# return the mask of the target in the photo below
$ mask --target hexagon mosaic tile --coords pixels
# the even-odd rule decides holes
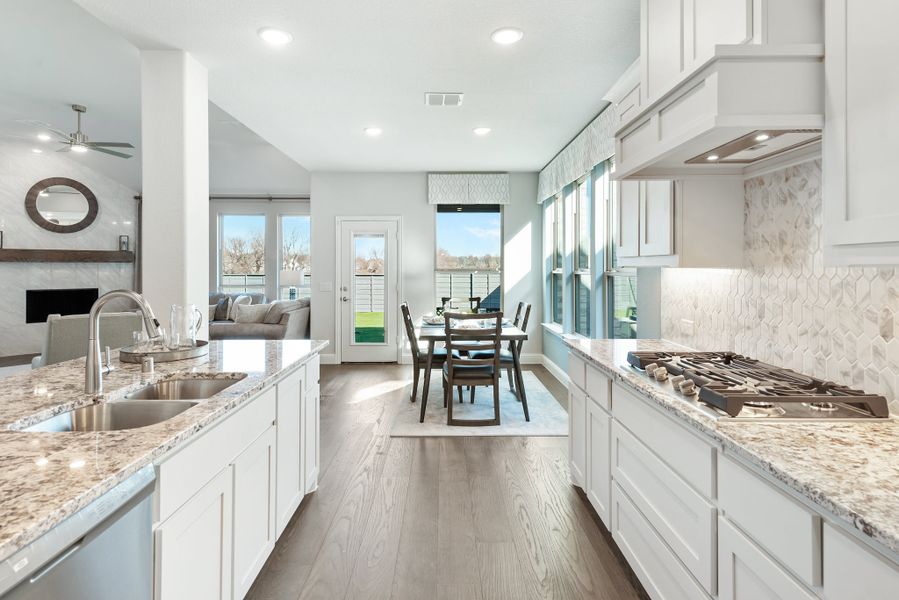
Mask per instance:
[[[744,268],[736,270],[708,269],[662,269],[662,337],[702,350],[730,350],[774,364],[887,396],[893,413],[899,415],[899,276],[894,268],[824,267],[822,241],[821,161],[815,160],[745,181]]]

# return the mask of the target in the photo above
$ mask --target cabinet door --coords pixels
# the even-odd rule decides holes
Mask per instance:
[[[719,570],[719,600],[814,600],[815,596],[798,583],[783,569],[725,519],[719,516],[718,538]]]
[[[587,430],[586,434],[587,446],[587,472],[586,493],[589,500],[607,528],[611,528],[610,519],[610,501],[611,491],[610,458],[611,445],[610,440],[610,426],[611,418],[594,400],[587,399]]]
[[[679,78],[683,70],[683,24],[681,0],[641,0],[641,51],[643,74],[644,99],[651,101],[666,93]]]
[[[639,256],[665,256],[673,254],[673,227],[674,203],[673,182],[668,180],[643,181],[643,192],[639,206],[640,235],[639,240]]]
[[[155,597],[159,600],[182,600],[186,598],[200,598],[214,600],[230,600],[232,596],[232,467],[228,466],[155,529]]]
[[[899,77],[883,75],[895,71],[895,58],[899,52],[899,39],[895,34],[895,25],[899,20],[899,2],[866,3],[843,0],[828,0],[825,4],[825,31],[827,54],[825,65],[825,115],[823,167],[824,178],[824,241],[829,246],[847,246],[899,242],[899,204],[895,199],[895,166],[899,161],[899,121],[895,117],[899,96]],[[899,263],[894,249],[892,260],[883,262]],[[884,250],[871,249],[869,257]]]
[[[304,393],[304,413],[303,417],[304,435],[302,439],[305,481],[305,494],[317,490],[319,470],[320,448],[320,387],[316,384]]]
[[[305,492],[305,483],[303,453],[303,379],[298,376],[291,376],[277,385],[277,451],[276,500],[277,532],[279,537],[299,505]]]
[[[586,401],[586,395],[578,388],[572,385],[569,389],[569,458],[572,483],[583,489],[586,484]]]
[[[836,529],[825,523],[823,535],[824,597],[828,600],[852,600],[864,598],[866,600],[888,600],[895,599],[899,590],[899,565],[888,561]]]
[[[233,584],[234,598],[243,598],[274,547],[276,536],[274,492],[275,494],[275,452],[276,436],[274,427],[270,427],[235,459],[233,465],[233,495],[234,499],[233,516]]]
[[[619,258],[638,257],[640,252],[639,242],[641,181],[621,181],[616,184],[618,188],[617,199],[617,221],[614,225],[616,229],[616,253]]]

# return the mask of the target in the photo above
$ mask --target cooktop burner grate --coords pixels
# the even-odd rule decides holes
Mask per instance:
[[[783,417],[820,419],[829,418],[885,418],[889,416],[887,402],[884,397],[767,364],[760,361],[730,352],[630,352],[627,361],[637,369],[644,370],[654,365],[654,369],[664,368],[671,375],[693,381],[699,390],[698,400],[733,417]]]

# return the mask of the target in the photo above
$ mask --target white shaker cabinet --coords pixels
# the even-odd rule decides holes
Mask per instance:
[[[888,561],[849,536],[829,524],[825,524],[823,536],[824,596],[825,600],[854,600],[862,598],[866,600],[892,600],[899,596],[899,565]]]
[[[233,588],[234,598],[243,598],[251,586],[274,547],[277,535],[275,517],[275,452],[276,440],[275,427],[270,427],[233,461],[234,492],[233,501]]]
[[[315,491],[318,486],[320,451],[320,394],[318,383],[304,393],[304,417],[303,454],[305,485],[305,494]]]
[[[569,458],[572,483],[584,489],[586,482],[586,454],[587,450],[586,437],[587,403],[586,394],[574,385],[569,388]]]
[[[182,600],[186,598],[200,598],[212,600],[230,600],[232,596],[232,530],[233,482],[232,467],[228,466],[204,486],[155,530],[155,599],[160,600]]]
[[[719,600],[814,600],[816,597],[797,582],[782,568],[724,518],[719,518],[718,530]]]
[[[593,398],[588,397],[586,404],[586,483],[585,492],[591,504],[607,528],[611,528],[610,513],[611,491],[610,457],[611,447],[611,416]]]
[[[895,34],[895,26],[899,19],[899,2],[856,2],[845,0],[828,0],[826,4],[825,125],[823,142],[824,204],[823,238],[826,263],[834,265],[863,264],[899,264],[899,204],[895,197],[895,166],[899,161],[899,120],[895,118],[899,97],[899,79],[894,75],[896,57],[899,53],[899,40]]]
[[[304,377],[299,373],[294,373],[284,378],[277,386],[277,478],[276,501],[276,524],[278,536],[282,532],[299,506],[305,493],[306,482],[303,470],[305,466],[303,457],[304,431],[303,415],[305,411],[304,398]]]
[[[616,240],[616,254],[619,259],[638,257],[640,253],[639,243],[640,221],[640,206],[642,194],[643,183],[639,181],[622,181],[615,184],[617,187],[617,221],[614,225],[616,232],[614,239]]]

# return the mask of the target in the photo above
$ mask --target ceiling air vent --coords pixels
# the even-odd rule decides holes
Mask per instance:
[[[464,94],[462,93],[450,92],[427,92],[425,95],[425,104],[428,106],[437,106],[456,107],[461,106]]]

